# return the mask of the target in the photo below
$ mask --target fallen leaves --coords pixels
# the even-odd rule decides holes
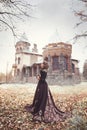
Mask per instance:
[[[31,83],[30,86],[30,87],[23,85],[24,86],[19,85],[15,87],[14,85],[10,87],[9,86],[11,85],[8,85],[8,87],[1,87],[0,90],[0,130],[77,130],[75,129],[78,125],[78,127],[86,128],[87,126],[87,121],[86,123],[87,117],[87,91],[86,87],[85,87],[82,88],[82,86],[76,89],[76,85],[75,87],[75,90],[72,89],[74,89],[72,86],[70,89],[68,85],[66,88],[57,87],[59,86],[54,87],[53,95],[53,97],[55,101],[56,106],[62,110],[63,111],[70,112],[72,115],[72,117],[68,119],[64,122],[52,123],[45,124],[45,123],[32,122],[32,115],[29,113],[25,111],[24,107],[26,104],[30,104],[32,102],[35,90],[35,87],[32,87]],[[56,89],[62,89],[62,91],[55,91]],[[86,90],[84,91],[83,92],[83,88]],[[66,92],[65,88],[66,90],[67,88],[67,94]],[[79,93],[78,94],[78,89],[79,89]],[[82,91],[80,91],[81,89],[82,89]],[[53,90],[53,88],[51,89],[52,90]],[[69,93],[70,90],[70,95]],[[71,92],[72,91],[72,94]],[[83,125],[80,125],[81,124]]]

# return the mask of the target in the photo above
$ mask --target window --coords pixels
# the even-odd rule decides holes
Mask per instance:
[[[20,64],[20,57],[18,57],[18,64]]]
[[[55,55],[52,59],[53,63],[52,61],[52,66],[53,70],[57,70],[59,68],[58,57],[56,56]]]
[[[68,70],[68,66],[67,59],[68,61],[67,57],[63,56],[63,54],[61,54],[59,58],[59,60],[60,68],[59,66],[60,70]]]
[[[20,47],[20,51],[22,51],[22,47]]]
[[[20,70],[18,68],[17,70],[17,74],[19,77],[20,73]]]
[[[26,68],[23,67],[22,72],[23,76],[26,76]]]
[[[67,58],[65,56],[64,59],[64,70],[68,70]]]
[[[75,66],[72,62],[72,72],[75,73]]]
[[[19,48],[16,48],[16,51],[19,52]]]

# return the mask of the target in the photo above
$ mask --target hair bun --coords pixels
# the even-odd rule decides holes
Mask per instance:
[[[43,62],[44,66],[44,69],[48,69],[49,65],[48,67],[48,63],[45,59]]]

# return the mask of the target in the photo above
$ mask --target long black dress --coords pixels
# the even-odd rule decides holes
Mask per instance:
[[[47,73],[46,71],[42,70],[40,72],[40,76],[41,76],[37,86],[33,101],[33,102],[31,105],[27,105],[26,104],[25,109],[33,115],[33,120],[39,121],[42,122],[40,121],[47,122],[51,122],[62,121],[66,116],[67,115],[56,107],[50,91],[48,87],[48,85],[45,79],[46,79]]]

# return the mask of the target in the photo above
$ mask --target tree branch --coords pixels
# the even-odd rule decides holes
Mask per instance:
[[[81,1],[86,3],[87,1],[87,0],[81,0]]]
[[[5,28],[7,25],[7,28],[11,29],[12,32],[15,37],[16,35],[15,29],[16,27],[16,22],[18,22],[22,21],[22,23],[25,19],[25,17],[30,18],[32,17],[33,19],[32,15],[31,17],[29,12],[31,8],[30,9],[31,5],[33,7],[32,5],[27,2],[29,1],[23,0],[0,0],[0,22],[1,24],[0,24],[2,28],[2,24],[5,25],[6,25]]]
[[[22,12],[22,14],[28,17],[32,17],[29,15],[24,11],[16,5],[14,4],[15,7],[21,12]]]
[[[87,30],[85,33],[76,35],[73,39],[76,41],[77,39],[85,37],[83,38],[86,38],[87,36]]]
[[[0,14],[9,14],[15,16],[13,15],[17,15],[19,14],[14,14],[10,12],[0,12]]]
[[[8,28],[12,31],[13,35],[13,36],[17,36],[16,35],[13,28],[6,22],[0,19],[0,22],[5,23],[3,24],[7,25]]]

